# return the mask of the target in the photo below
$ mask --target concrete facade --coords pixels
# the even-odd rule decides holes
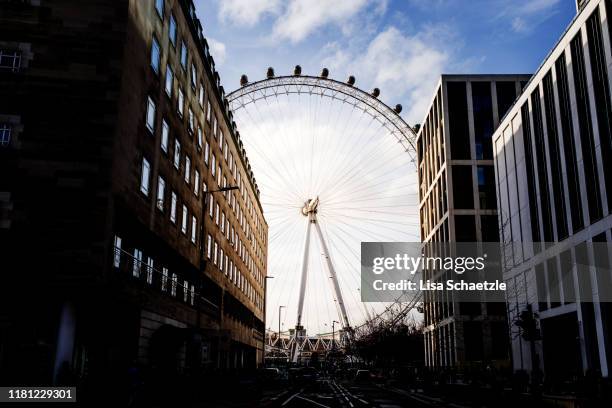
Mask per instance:
[[[599,253],[584,243],[609,243],[612,239],[612,100],[611,94],[612,62],[609,16],[612,11],[612,2],[592,0],[580,3],[580,11],[544,61],[494,134],[496,177],[501,236],[506,255],[504,278],[508,284],[507,299],[511,331],[512,361],[515,370],[543,370],[545,379],[558,383],[589,373],[599,373],[605,377],[609,376],[612,349],[610,330],[612,319],[610,303],[598,302],[598,295],[610,287],[610,276],[593,270],[584,275],[578,265],[610,265],[610,249]],[[539,334],[531,339],[521,336],[515,324],[521,313],[530,307],[536,314]]]
[[[422,242],[498,242],[497,216],[491,136],[499,121],[529,79],[530,75],[443,75],[439,82],[429,111],[417,135],[421,238]],[[503,304],[459,302],[450,292],[424,293],[425,337],[426,365],[430,367],[470,367],[496,361],[503,365],[508,356],[506,345],[507,324]],[[432,280],[442,278],[434,271],[428,271]]]

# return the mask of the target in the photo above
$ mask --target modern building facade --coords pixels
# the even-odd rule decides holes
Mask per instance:
[[[3,250],[0,308],[0,378],[3,384],[51,384],[68,371],[73,378],[98,377],[110,381],[125,374],[131,364],[181,372],[254,367],[263,361],[264,321],[264,287],[267,253],[267,226],[259,200],[259,191],[191,0],[115,0],[82,2],[33,0],[2,3],[0,51],[0,240]]]
[[[506,260],[504,278],[508,284],[507,298],[510,322],[519,322],[522,313],[530,309],[534,312],[538,331],[535,336],[521,336],[519,327],[513,325],[511,335],[513,366],[515,370],[543,370],[544,378],[551,382],[561,382],[589,373],[609,376],[612,351],[612,304],[598,299],[611,288],[609,271],[612,235],[612,110],[611,82],[612,78],[611,29],[609,18],[612,14],[612,1],[592,0],[579,3],[579,12],[547,57],[494,134],[496,177],[501,234]],[[585,265],[600,265],[602,270],[583,269]],[[604,250],[595,248],[592,244],[603,246]]]
[[[417,134],[418,171],[419,183],[421,240],[425,243],[456,242],[499,242],[493,160],[492,133],[529,78],[529,75],[443,75],[436,88],[431,106]],[[498,303],[463,302],[447,291],[424,292],[425,348],[425,362],[428,367],[469,367],[491,362],[508,360],[505,305]],[[445,278],[436,271],[425,271],[425,278],[435,280]]]

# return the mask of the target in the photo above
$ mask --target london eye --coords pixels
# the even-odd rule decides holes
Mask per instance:
[[[240,87],[226,96],[241,131],[240,141],[249,153],[249,164],[257,178],[262,204],[269,227],[268,274],[274,277],[267,282],[267,330],[275,334],[276,346],[286,348],[297,335],[326,338],[335,330],[352,331],[369,325],[403,317],[414,307],[417,300],[412,294],[395,302],[362,302],[360,291],[360,242],[398,242],[419,240],[417,172],[415,166],[415,130],[401,118],[401,104],[391,108],[380,99],[380,91],[376,88],[369,92],[359,89],[352,75],[345,83],[330,78],[326,68],[318,76],[302,75],[301,68],[296,65],[293,75],[277,76],[270,67],[265,79],[251,83],[243,74]],[[286,338],[282,344],[279,332]]]

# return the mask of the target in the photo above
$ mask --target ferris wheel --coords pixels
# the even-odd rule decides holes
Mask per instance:
[[[260,198],[269,229],[268,258],[268,274],[274,277],[267,284],[267,318],[266,327],[279,333],[290,329],[320,335],[333,331],[334,326],[345,330],[396,317],[414,306],[414,296],[393,303],[377,302],[362,303],[360,291],[360,242],[395,242],[419,240],[418,193],[416,163],[416,133],[400,116],[401,104],[391,108],[380,100],[378,88],[368,92],[358,89],[352,76],[345,82],[330,79],[328,70],[324,68],[319,76],[302,75],[301,68],[296,66],[293,75],[275,76],[273,68],[269,68],[265,79],[250,83],[243,74],[240,87],[226,96],[234,118],[241,130],[240,139],[249,155],[249,161],[261,193]]]

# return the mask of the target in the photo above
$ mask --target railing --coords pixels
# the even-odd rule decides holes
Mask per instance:
[[[214,313],[218,313],[219,306],[203,296],[196,289],[196,285],[175,272],[169,271],[167,267],[157,268],[153,258],[149,256],[145,256],[140,250],[135,249],[133,254],[115,246],[113,252],[113,257],[112,264],[113,268],[129,278],[129,280],[140,283],[145,287],[161,292],[187,305],[198,309],[202,309]]]

